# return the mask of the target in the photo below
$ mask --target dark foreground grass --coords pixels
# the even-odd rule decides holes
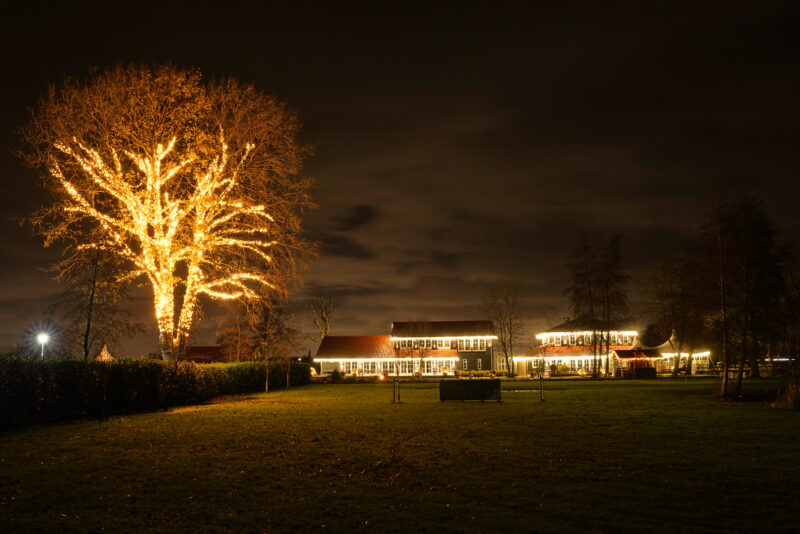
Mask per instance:
[[[712,382],[656,380],[639,382],[549,382],[546,403],[538,403],[538,392],[505,392],[503,403],[439,403],[436,384],[404,384],[402,405],[390,405],[391,387],[375,385],[319,385],[159,413],[23,430],[0,436],[0,531],[108,531],[133,530],[221,532],[341,531],[358,530],[405,532],[521,532],[542,531],[787,532],[800,530],[800,448],[798,444],[800,414],[772,409],[760,404],[722,403],[711,396]],[[525,389],[536,383],[504,383],[507,389]]]

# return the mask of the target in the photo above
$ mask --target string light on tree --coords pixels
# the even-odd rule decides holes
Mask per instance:
[[[85,86],[69,86],[48,95],[27,132],[28,141],[37,147],[29,162],[47,167],[56,204],[36,219],[48,243],[61,239],[74,240],[73,255],[99,251],[116,257],[125,264],[124,279],[139,280],[151,287],[161,350],[165,358],[179,358],[198,313],[198,299],[202,294],[214,299],[254,299],[268,291],[282,291],[295,268],[297,256],[308,248],[299,238],[302,209],[311,204],[308,181],[297,178],[302,150],[296,143],[296,120],[277,100],[232,81],[203,85],[199,73],[166,66],[153,69],[142,67],[117,68],[97,77]],[[87,226],[99,237],[87,243]]]

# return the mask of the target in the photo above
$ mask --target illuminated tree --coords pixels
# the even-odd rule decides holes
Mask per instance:
[[[214,299],[249,299],[266,290],[281,290],[288,273],[293,273],[306,246],[299,236],[303,209],[311,205],[309,181],[297,177],[305,150],[297,144],[298,122],[282,103],[272,97],[234,80],[205,82],[197,70],[181,70],[168,65],[157,67],[118,67],[92,75],[86,83],[70,81],[48,90],[24,131],[27,162],[46,171],[45,182],[53,197],[51,205],[33,215],[34,226],[45,238],[45,246],[65,242],[68,257],[100,252],[117,261],[123,273],[120,281],[140,281],[151,288],[162,356],[178,360],[184,352],[187,336],[198,314],[201,294]]]

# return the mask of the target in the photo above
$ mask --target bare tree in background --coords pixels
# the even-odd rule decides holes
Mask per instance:
[[[611,331],[622,321],[628,318],[629,309],[628,305],[627,294],[624,287],[629,278],[623,269],[623,263],[621,249],[621,236],[617,235],[605,242],[598,260],[597,271],[597,290],[599,296],[601,316],[600,321],[603,330],[601,339],[603,343],[605,362],[605,376],[610,377],[610,357]]]
[[[708,307],[701,281],[698,276],[703,266],[697,259],[697,254],[692,251],[688,251],[664,259],[654,274],[650,286],[653,302],[655,325],[663,335],[669,336],[668,341],[673,353],[676,354],[671,376],[676,377],[680,371],[681,354],[686,350],[691,355],[704,334],[707,311]]]
[[[627,296],[624,286],[629,277],[624,273],[621,251],[621,236],[616,236],[599,244],[587,234],[579,239],[573,252],[571,261],[568,266],[570,273],[570,284],[564,292],[569,299],[572,312],[576,318],[589,325],[592,331],[591,343],[593,355],[592,377],[598,377],[601,371],[599,366],[598,355],[605,355],[605,376],[610,376],[610,356],[611,330],[621,321],[627,318],[628,311]]]
[[[325,336],[327,336],[332,326],[333,316],[335,309],[335,305],[332,297],[325,297],[321,296],[316,298],[314,302],[310,304],[312,319],[319,332],[319,338],[311,337],[313,341],[320,343]]]
[[[288,293],[264,292],[259,298],[248,300],[244,310],[248,327],[253,334],[252,349],[256,359],[264,361],[267,372],[267,381],[265,385],[265,391],[269,391],[269,369],[274,364],[279,364],[285,373],[286,385],[288,389],[290,381],[291,360],[300,353],[301,347],[298,330],[294,324],[294,317],[289,310],[290,301]]]
[[[514,347],[521,341],[523,334],[523,324],[519,314],[519,283],[515,281],[506,281],[491,287],[481,306],[482,313],[485,317],[492,321],[498,344],[503,355],[507,370],[509,375],[513,375],[512,358],[514,354]]]
[[[26,162],[45,171],[45,185],[52,195],[52,203],[32,217],[35,229],[45,237],[45,246],[65,242],[68,257],[100,253],[115,260],[123,282],[137,280],[151,288],[162,357],[179,360],[185,352],[187,337],[200,311],[198,298],[203,294],[213,299],[252,299],[265,290],[275,290],[284,280],[271,279],[269,265],[279,261],[296,265],[308,247],[299,236],[303,211],[311,205],[309,181],[297,177],[305,150],[297,143],[298,121],[285,105],[265,93],[231,79],[208,83],[197,70],[183,70],[166,65],[153,68],[140,66],[117,67],[91,75],[85,84],[68,80],[58,87],[50,87],[24,131]]]
[[[104,256],[99,249],[92,254],[74,255],[64,259],[55,265],[52,270],[57,273],[57,279],[67,286],[51,307],[51,312],[60,318],[59,322],[61,326],[60,335],[62,345],[70,354],[76,354],[86,362],[99,351],[103,343],[112,343],[144,331],[143,327],[130,312],[120,307],[120,302],[128,298],[127,285],[118,282],[119,273],[115,270],[116,262]]]
[[[570,277],[570,284],[565,291],[570,303],[571,310],[575,318],[587,323],[591,327],[592,333],[590,341],[587,345],[591,345],[593,357],[592,377],[598,377],[598,350],[600,345],[599,334],[601,329],[599,316],[602,305],[597,280],[597,258],[596,243],[587,235],[582,235],[573,250],[571,260],[568,266]]]
[[[246,309],[246,303],[239,300],[225,301],[222,306],[226,313],[219,319],[217,330],[217,343],[225,348],[230,360],[235,361],[251,360],[253,356],[252,346],[253,338],[249,325]]]

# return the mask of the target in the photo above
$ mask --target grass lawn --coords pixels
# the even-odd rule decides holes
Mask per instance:
[[[787,532],[800,530],[800,414],[753,403],[723,403],[711,396],[712,380],[660,380],[646,381],[548,381],[545,403],[540,403],[537,391],[504,391],[504,403],[439,403],[436,383],[403,384],[403,405],[391,405],[390,385],[317,385],[157,413],[114,418],[105,423],[87,422],[26,429],[0,435],[0,532],[133,530],[223,532],[342,531],[357,529],[397,532],[665,531],[674,532]],[[536,387],[537,383],[505,382],[503,388],[515,390]]]

